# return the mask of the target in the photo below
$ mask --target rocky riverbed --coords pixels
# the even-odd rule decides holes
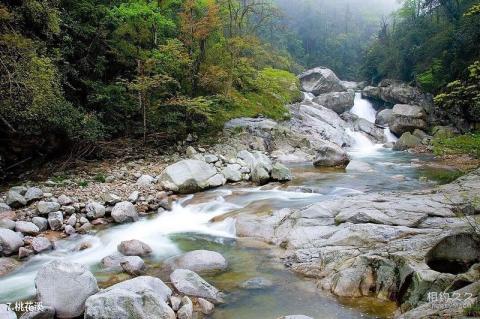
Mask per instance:
[[[14,302],[35,297],[46,307],[42,311],[18,312],[21,318],[73,318],[83,314],[85,318],[192,318],[196,316],[230,318],[234,314],[239,318],[252,318],[252,313],[238,304],[257,303],[247,298],[275,291],[279,299],[292,300],[290,289],[276,289],[279,280],[303,286],[301,294],[310,303],[296,310],[287,300],[285,305],[254,311],[261,318],[303,313],[315,317],[324,309],[330,309],[332,318],[356,318],[361,315],[356,305],[350,313],[323,298],[315,304],[313,295],[327,293],[350,300],[372,298],[387,311],[367,311],[367,314],[413,318],[433,316],[463,316],[465,304],[439,309],[428,293],[459,294],[473,304],[478,294],[480,246],[476,233],[480,171],[476,170],[449,184],[436,187],[437,181],[419,173],[428,166],[435,171],[457,174],[456,168],[432,163],[433,156],[400,151],[414,148],[428,153],[432,136],[439,134],[456,134],[455,130],[445,126],[433,128],[428,96],[402,84],[389,83],[377,88],[365,87],[363,94],[386,102],[378,111],[355,90],[361,89],[357,84],[341,82],[329,69],[317,68],[299,76],[306,96],[301,103],[289,106],[291,119],[280,123],[264,118],[243,118],[230,121],[214,143],[200,145],[193,136],[179,144],[171,154],[97,165],[95,171],[76,171],[68,175],[59,174],[42,183],[27,182],[8,189],[0,197],[0,283],[0,301]],[[178,243],[191,240],[207,245],[237,240],[248,252],[242,261],[231,251],[226,256],[197,245],[183,254]],[[249,259],[266,254],[265,250],[273,252],[268,262],[289,269],[274,277],[278,270],[260,271],[261,265]],[[248,260],[254,267],[240,276],[237,267]],[[16,318],[16,314],[3,305],[0,314],[6,318]],[[388,103],[409,103],[387,108]],[[395,312],[389,302],[399,305]],[[291,271],[302,277],[284,273]]]

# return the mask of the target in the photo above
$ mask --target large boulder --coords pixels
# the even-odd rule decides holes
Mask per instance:
[[[353,124],[355,131],[359,131],[365,133],[369,138],[377,143],[381,143],[385,141],[385,136],[384,129],[381,128],[367,120],[362,118],[358,118]]]
[[[392,118],[393,112],[393,110],[391,109],[385,109],[379,112],[378,113],[375,121],[375,125],[376,124],[383,126],[388,126]]]
[[[301,86],[303,91],[312,93],[315,95],[332,92],[342,92],[347,90],[340,80],[333,71],[327,68],[319,67],[307,71],[299,75]]]
[[[354,91],[349,91],[347,92],[337,92],[325,93],[318,96],[313,99],[313,103],[314,102],[325,107],[334,111],[338,114],[342,114],[352,107],[354,104],[355,95]]]
[[[425,111],[421,106],[402,104],[398,104],[394,106],[392,112],[392,116],[389,123],[389,127],[392,132],[398,136],[400,136],[406,132],[412,132],[416,129],[426,130],[427,126],[427,116]]]
[[[23,246],[24,242],[21,234],[15,232],[11,230],[7,229],[0,228],[0,255],[3,255],[8,256],[17,253],[19,248]]]
[[[188,252],[182,255],[169,258],[166,262],[167,267],[169,267],[172,271],[178,269],[187,269],[199,273],[207,273],[220,272],[226,270],[228,264],[225,258],[220,254],[216,252],[204,250],[196,250],[194,251]]]
[[[174,311],[168,306],[166,302],[172,293],[171,289],[167,286],[158,278],[146,276],[142,276],[119,283],[108,288],[88,298],[85,305],[85,319],[104,319],[108,318],[123,319],[137,318],[148,319],[176,319]]]
[[[176,290],[182,294],[194,297],[200,297],[206,299],[215,303],[222,303],[223,301],[221,292],[217,289],[204,280],[204,279],[194,272],[186,269],[176,269],[170,276],[171,281]]]
[[[137,211],[135,207],[131,202],[125,201],[123,202],[117,203],[112,210],[111,215],[115,222],[118,223],[134,222],[138,220],[138,215]]]
[[[271,176],[273,180],[282,182],[289,181],[293,179],[293,176],[289,168],[282,164],[277,162],[273,166]]]
[[[313,164],[318,167],[346,167],[350,161],[347,153],[340,147],[334,144],[329,143],[317,148],[317,155],[315,159]]]
[[[162,173],[159,178],[159,182],[164,189],[180,193],[191,193],[206,189],[213,187],[211,178],[218,174],[217,173],[216,169],[212,166],[203,161],[197,160],[183,160],[167,167]]]
[[[251,172],[251,178],[254,183],[261,185],[263,185],[269,182],[271,173],[273,168],[272,162],[270,158],[264,154],[258,151],[251,153],[245,150],[241,150],[237,156],[246,163]]]
[[[58,318],[74,318],[83,314],[85,307],[85,300],[99,291],[96,279],[93,275],[84,265],[56,260],[43,266],[38,272],[35,279],[38,300],[44,304],[42,305],[53,307]]]
[[[17,316],[14,311],[12,311],[8,304],[0,304],[0,318],[5,319],[17,319]]]
[[[393,148],[393,150],[397,151],[401,151],[413,148],[417,146],[422,144],[422,140],[418,137],[414,135],[413,135],[409,132],[407,132],[403,134],[400,138],[395,144]]]
[[[392,104],[411,104],[420,105],[426,107],[433,105],[433,99],[431,95],[423,93],[419,89],[398,81],[388,80],[384,80],[376,87],[368,86],[363,89],[362,94],[364,96],[379,100]]]
[[[122,254],[126,256],[146,256],[150,254],[151,254],[152,250],[150,246],[145,243],[138,240],[128,240],[126,241],[122,241],[117,247],[118,251]]]

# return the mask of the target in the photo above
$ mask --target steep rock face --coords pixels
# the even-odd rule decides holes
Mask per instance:
[[[464,253],[480,245],[476,237],[472,237],[470,223],[461,215],[479,211],[480,207],[473,199],[480,191],[480,168],[450,184],[430,190],[411,193],[371,194],[328,200],[296,210],[284,209],[262,217],[245,214],[237,216],[236,228],[238,236],[253,237],[285,247],[284,263],[293,270],[307,276],[317,278],[319,286],[339,296],[351,297],[370,296],[398,301],[402,306],[402,311],[408,311],[426,302],[428,291],[441,292],[450,287],[461,287],[480,280],[479,262],[480,256],[470,253],[466,261]],[[449,239],[453,236],[466,233],[469,240]]]
[[[433,105],[433,97],[429,94],[424,93],[417,88],[408,85],[399,81],[389,80],[385,80],[380,83],[378,87],[368,86],[363,89],[362,94],[363,96],[387,102],[393,104],[413,104],[422,106],[428,109]]]
[[[299,75],[301,86],[303,91],[312,93],[315,95],[332,92],[342,92],[346,91],[346,88],[333,71],[327,68],[318,67],[307,71]]]

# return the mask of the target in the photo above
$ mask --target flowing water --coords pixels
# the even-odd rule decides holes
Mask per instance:
[[[170,211],[130,224],[116,226],[101,230],[93,235],[80,235],[56,242],[56,250],[33,257],[13,273],[0,279],[0,303],[11,302],[32,298],[34,294],[34,278],[39,267],[55,259],[63,259],[89,265],[96,276],[101,286],[105,287],[128,277],[127,275],[104,272],[98,264],[102,258],[115,252],[118,244],[123,240],[136,239],[146,242],[152,247],[154,255],[146,260],[149,267],[148,274],[168,279],[162,268],[162,261],[170,256],[196,249],[210,249],[222,253],[229,262],[228,272],[206,278],[227,293],[226,305],[218,306],[211,319],[271,319],[290,314],[302,314],[318,318],[389,318],[395,310],[395,304],[368,298],[338,300],[317,290],[314,281],[297,276],[283,267],[279,258],[279,249],[262,243],[235,237],[235,214],[240,212],[258,214],[281,208],[298,208],[324,200],[376,191],[421,189],[432,185],[418,181],[422,173],[410,164],[414,156],[407,153],[396,153],[373,143],[360,133],[349,131],[356,144],[350,150],[351,157],[368,163],[373,167],[374,172],[347,172],[343,170],[321,169],[315,168],[309,163],[290,165],[296,179],[288,183],[268,185],[264,187],[255,187],[244,185],[230,185],[214,190],[183,197]],[[270,279],[275,285],[265,290],[243,290],[237,287],[242,281],[260,276]],[[371,105],[357,99],[354,107],[356,114],[371,117]],[[81,245],[88,248],[82,250],[78,249]]]

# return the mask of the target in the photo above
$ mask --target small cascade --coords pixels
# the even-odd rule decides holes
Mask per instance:
[[[374,143],[370,140],[367,136],[360,132],[354,131],[347,127],[346,132],[352,139],[354,143],[353,144],[351,148],[350,153],[353,153],[360,156],[364,155],[368,155],[373,153],[381,147],[381,146]]]
[[[370,122],[375,123],[376,115],[376,110],[374,109],[372,104],[366,99],[362,98],[361,93],[359,92],[358,91],[355,95],[354,105],[351,110],[350,112],[356,115],[361,118],[368,120]]]
[[[398,141],[398,138],[392,133],[388,127],[385,127],[384,129],[384,133],[386,141],[389,143],[394,143]]]

